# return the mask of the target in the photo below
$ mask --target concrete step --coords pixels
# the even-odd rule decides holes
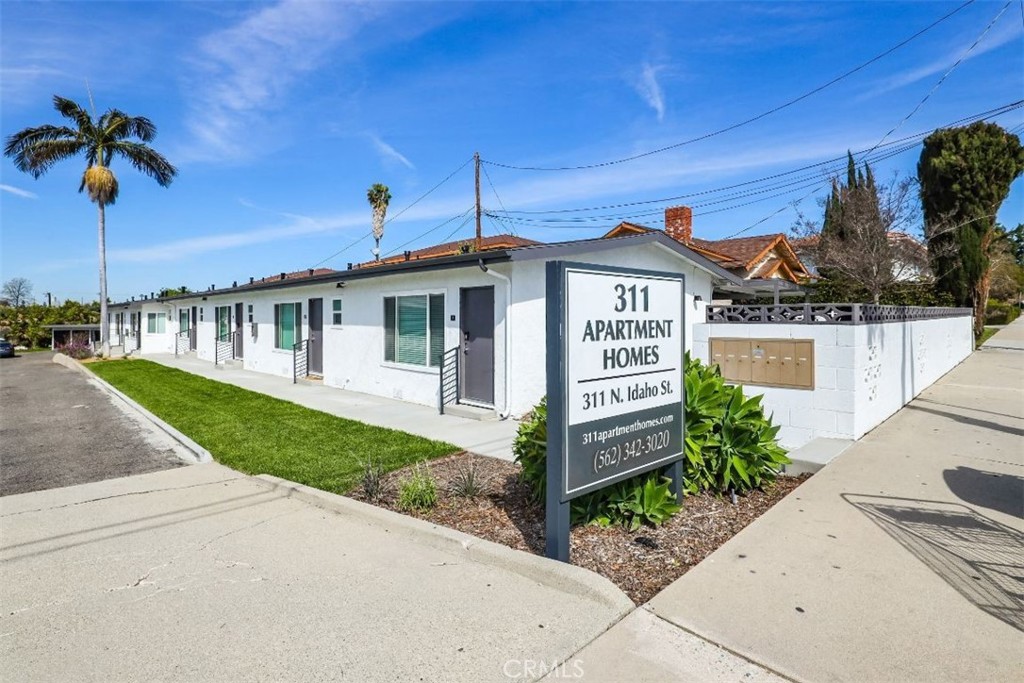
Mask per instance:
[[[787,476],[796,476],[807,473],[813,474],[819,471],[856,442],[852,440],[827,438],[817,438],[802,446],[789,452],[788,456],[793,462],[784,468],[783,474]]]
[[[498,416],[496,412],[493,408],[486,408],[465,404],[453,404],[444,406],[444,414],[482,421],[497,420]]]
[[[309,374],[305,377],[300,377],[299,382],[308,384],[312,385],[321,386],[323,385],[323,376],[321,375]]]

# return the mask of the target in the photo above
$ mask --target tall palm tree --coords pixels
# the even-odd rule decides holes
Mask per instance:
[[[105,207],[115,203],[119,189],[117,178],[109,166],[114,157],[121,157],[141,172],[151,177],[164,187],[171,183],[178,171],[167,159],[147,145],[156,135],[156,126],[146,117],[133,117],[113,108],[96,118],[75,102],[59,96],[53,96],[54,107],[62,116],[72,122],[73,126],[44,125],[25,129],[8,137],[4,150],[5,156],[12,157],[17,168],[38,178],[60,161],[84,154],[87,164],[78,192],[87,191],[90,199],[98,205],[98,238],[101,320],[101,340],[104,356],[109,355],[109,327],[107,323],[107,288],[105,242]]]
[[[380,240],[383,238],[385,217],[389,203],[392,198],[388,186],[377,183],[370,187],[367,193],[367,197],[372,209],[372,225],[373,235],[375,239],[375,248],[374,250],[375,260],[379,260],[380,254]]]

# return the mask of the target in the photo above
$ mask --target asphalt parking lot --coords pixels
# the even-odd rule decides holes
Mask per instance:
[[[156,432],[143,420],[122,410],[109,396],[80,373],[53,363],[50,352],[36,352],[0,359],[0,496],[73,485],[179,467],[185,463],[176,455],[182,448],[161,433]]]

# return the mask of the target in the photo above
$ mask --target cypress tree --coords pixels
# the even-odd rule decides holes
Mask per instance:
[[[1017,136],[992,123],[977,122],[968,126],[937,130],[925,139],[918,166],[918,176],[930,259],[938,290],[949,293],[959,305],[974,307],[976,335],[983,329],[990,282],[990,250],[995,238],[996,214],[1009,192],[1010,184],[1024,172],[1024,150]]]

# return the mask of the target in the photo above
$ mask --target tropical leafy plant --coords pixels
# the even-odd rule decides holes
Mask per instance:
[[[726,385],[717,366],[708,366],[685,356],[686,428],[684,443],[684,485],[686,493],[740,491],[759,488],[772,482],[789,459],[777,441],[778,428],[764,413],[761,396],[745,397],[741,386]],[[670,491],[669,481],[656,471],[612,485],[573,500],[571,506],[572,523],[592,523],[604,526],[620,525],[634,531],[644,524],[657,526],[681,509]],[[532,498],[538,503],[544,500],[546,482],[547,406],[545,397],[522,422],[513,446],[517,461],[521,466],[520,479],[530,487]]]
[[[17,168],[38,178],[60,161],[80,156],[85,156],[86,166],[78,192],[86,191],[98,208],[98,229],[101,321],[107,321],[107,288],[105,242],[105,207],[115,203],[119,192],[118,181],[110,166],[115,157],[120,157],[163,187],[171,183],[178,171],[167,159],[147,145],[156,135],[156,126],[147,118],[130,116],[116,109],[110,109],[96,118],[73,100],[54,95],[54,107],[60,115],[71,122],[71,126],[45,125],[27,128],[7,138],[3,154],[12,158]],[[101,334],[104,355],[109,355],[109,326],[102,325]]]
[[[783,466],[790,462],[785,451],[777,442],[778,427],[764,413],[761,396],[745,397],[741,386],[726,385],[717,366],[708,366],[690,357],[687,352],[685,359],[686,409],[686,430],[684,444],[686,459],[684,476],[688,492],[704,490],[723,492],[729,490],[742,491],[760,487],[773,481]]]

